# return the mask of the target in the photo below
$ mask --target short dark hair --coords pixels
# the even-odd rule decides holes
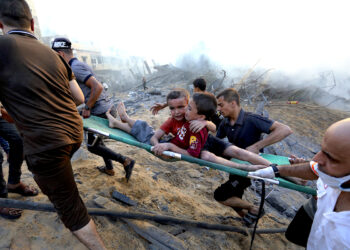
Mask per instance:
[[[239,94],[237,90],[233,88],[228,88],[219,93],[216,97],[218,100],[220,97],[224,97],[223,98],[226,102],[230,102],[235,101],[239,107],[240,105],[240,98]]]
[[[181,88],[177,88],[169,92],[166,99],[168,103],[169,99],[170,100],[181,98],[185,98],[185,99],[188,103],[190,95],[188,91],[185,89]]]
[[[71,49],[52,49],[55,50],[57,52],[61,51],[67,55],[73,55],[73,50]]]
[[[207,84],[205,79],[201,77],[196,79],[193,82],[193,86],[200,89],[201,91],[205,91],[206,90],[206,86]]]
[[[200,115],[205,115],[206,119],[206,120],[210,120],[215,113],[217,108],[217,101],[215,97],[212,93],[206,92],[204,93],[195,93],[192,98],[196,105],[197,109],[197,113]]]
[[[18,28],[22,28],[26,29],[30,27],[31,25],[32,15],[29,6],[25,0],[1,0],[0,3],[0,20],[6,25]]]

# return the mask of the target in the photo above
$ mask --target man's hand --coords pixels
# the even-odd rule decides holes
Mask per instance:
[[[171,143],[160,143],[156,144],[153,148],[153,152],[156,154],[154,155],[162,155],[163,152],[169,150],[171,146]]]
[[[302,158],[299,158],[294,155],[291,155],[289,158],[289,162],[292,164],[296,164],[301,163],[308,162],[308,161]]]
[[[151,107],[150,110],[154,116],[155,115],[159,113],[158,112],[166,107],[167,105],[166,103],[162,104],[161,103],[157,103]]]
[[[259,150],[260,150],[258,147],[253,144],[253,145],[250,146],[246,148],[246,150],[256,154],[259,154]]]
[[[205,126],[206,128],[207,122],[208,121],[202,120],[193,120],[191,121],[190,122],[190,129],[193,133],[197,133],[201,131]]]
[[[248,175],[252,176],[256,176],[259,177],[272,179],[275,178],[275,174],[273,168],[271,167],[266,167],[268,168],[264,168],[253,172],[249,172]]]
[[[87,109],[83,108],[82,113],[83,118],[89,118],[91,115],[91,111],[89,110],[85,110]]]

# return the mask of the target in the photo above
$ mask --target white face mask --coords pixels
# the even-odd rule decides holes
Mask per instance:
[[[320,178],[321,178],[324,183],[333,188],[336,188],[346,192],[350,192],[350,186],[345,188],[345,187],[342,186],[349,181],[350,181],[350,175],[338,178],[337,177],[333,177],[323,172],[319,169],[318,168],[318,173]]]

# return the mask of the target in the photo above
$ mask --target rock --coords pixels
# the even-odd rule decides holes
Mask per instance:
[[[143,238],[150,242],[153,246],[159,247],[154,249],[187,249],[185,243],[181,240],[172,235],[165,231],[153,225],[148,222],[121,218],[120,220],[125,222],[137,233]],[[106,198],[99,196],[94,199],[95,203],[99,206],[104,208],[117,210],[127,211],[126,209],[121,207],[114,203],[113,203]]]
[[[188,176],[192,178],[199,178],[203,176],[203,174],[198,171],[194,169],[191,169],[187,171]]]
[[[118,201],[119,201],[127,205],[132,206],[137,206],[137,202],[135,201],[134,201],[125,195],[121,193],[116,190],[115,189],[112,193],[112,197]]]

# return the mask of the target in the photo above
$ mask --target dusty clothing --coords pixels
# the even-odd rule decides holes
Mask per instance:
[[[91,92],[91,90],[86,84],[87,81],[90,77],[95,76],[90,66],[80,61],[76,58],[74,58],[69,61],[69,65],[70,65],[75,75],[77,81],[79,85],[83,92],[85,99],[85,103],[89,100]],[[95,104],[91,109],[91,114],[94,115],[98,115],[105,114],[107,111],[112,105],[112,101],[108,98],[106,93],[104,89],[103,90]]]
[[[69,144],[81,142],[83,137],[83,129],[82,121],[78,113],[69,88],[69,81],[75,78],[70,68],[63,59],[58,54],[48,47],[42,44],[34,37],[26,33],[9,32],[11,34],[0,37],[0,98],[3,105],[14,120],[17,127],[23,139],[24,147],[24,154],[33,154],[45,151]]]
[[[163,123],[160,128],[162,130],[166,133],[164,134],[171,134],[175,136],[180,128],[186,123],[186,120],[184,119],[180,121],[177,120],[171,117]]]
[[[143,143],[149,144],[149,145],[151,144],[150,140],[154,134],[155,133],[153,128],[145,121],[141,120],[136,120],[133,126],[132,126],[130,134],[134,136],[137,140]]]
[[[80,147],[80,143],[61,147],[56,149],[35,154],[26,155],[26,160],[29,170],[34,174],[34,178],[41,190],[50,200],[54,205],[60,218],[66,227],[72,231],[78,230],[87,225],[90,219],[85,206],[79,195],[79,193],[74,178],[70,160],[75,151]]]
[[[208,133],[207,128],[203,128],[200,132],[196,133],[192,132],[189,127],[190,123],[186,122],[178,131],[178,132],[175,137],[171,140],[171,144],[172,143],[179,147],[183,149],[186,149],[189,154],[194,157],[199,157],[200,154],[202,149],[203,148],[208,136]]]

